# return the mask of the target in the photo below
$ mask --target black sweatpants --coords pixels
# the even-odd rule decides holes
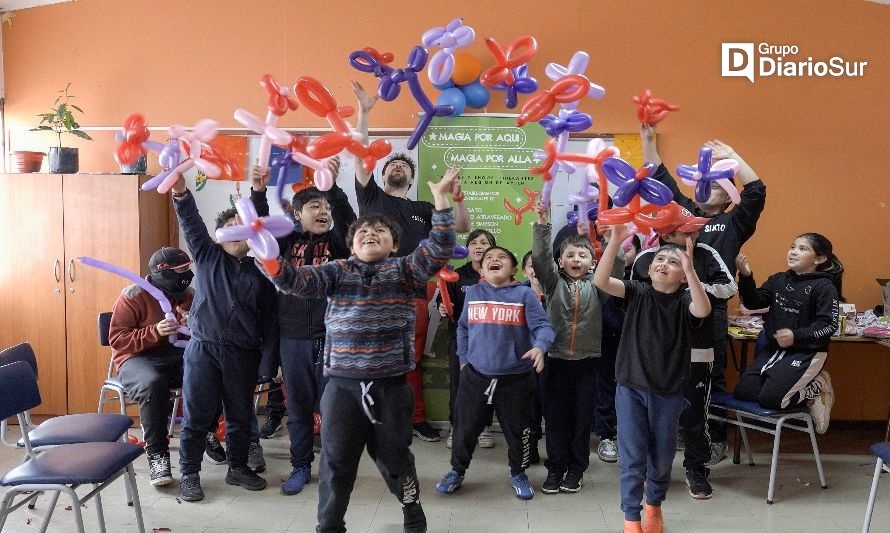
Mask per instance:
[[[183,358],[180,354],[156,357],[138,355],[126,360],[121,366],[119,372],[119,380],[129,396],[138,402],[145,446],[147,454],[166,452],[169,450],[167,437],[170,393],[170,389],[182,387],[183,371]]]
[[[804,390],[822,369],[827,357],[827,352],[809,353],[789,353],[783,350],[769,350],[759,353],[753,363],[745,369],[734,392],[735,399],[757,402],[762,406],[771,409],[781,409],[801,403],[804,399]]]
[[[546,426],[547,470],[564,473],[569,471],[581,474],[589,467],[590,435],[594,419],[596,391],[596,361],[592,358],[576,360],[568,360],[548,357],[543,374],[542,399]]]
[[[319,483],[318,524],[317,533],[346,532],[346,527],[344,518],[353,488],[361,455],[366,446],[368,454],[375,463],[390,491],[402,505],[419,502],[419,490],[414,457],[410,450],[413,422],[414,392],[405,375],[364,380],[330,377],[321,398],[322,426],[321,432],[322,444],[319,469]]]
[[[520,374],[493,376],[482,375],[468,363],[461,371],[460,384],[455,404],[455,430],[452,442],[451,466],[456,471],[462,473],[469,467],[479,434],[487,422],[492,406],[497,415],[508,446],[508,459],[511,475],[516,475],[524,471],[529,465],[532,441],[531,435],[534,416],[535,376],[533,371]]]
[[[454,420],[455,406],[460,380],[461,371],[459,358],[456,352],[456,340],[452,335],[448,342],[448,357],[447,364],[449,372],[449,421],[454,427]],[[486,422],[485,427],[493,425],[493,409],[489,409]]]
[[[684,385],[683,396],[687,403],[681,413],[679,422],[685,437],[685,445],[683,467],[688,468],[702,466],[709,461],[711,439],[708,429],[708,407],[711,389],[711,374],[713,363],[709,362],[692,362],[689,378]]]

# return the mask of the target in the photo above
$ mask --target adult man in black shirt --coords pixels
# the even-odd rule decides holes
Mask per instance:
[[[710,218],[710,222],[703,227],[697,241],[715,248],[734,277],[735,273],[735,258],[743,245],[755,232],[757,222],[765,207],[766,188],[755,171],[728,145],[718,140],[709,141],[705,144],[711,148],[713,161],[724,159],[735,159],[739,165],[737,177],[743,186],[740,204],[729,210],[732,203],[726,190],[716,182],[712,182],[710,195],[706,202],[695,202],[680,191],[675,180],[664,165],[656,149],[655,140],[656,131],[654,127],[644,125],[641,130],[644,160],[659,165],[654,178],[662,182],[671,189],[675,201],[695,215]],[[725,340],[727,335],[728,322],[726,300],[716,302],[712,309],[713,316],[715,347],[712,374],[712,391],[721,392],[726,390],[725,372],[726,364]],[[716,464],[724,455],[727,447],[725,429],[715,424],[710,429],[712,440],[712,457],[709,465]]]
[[[385,162],[382,173],[383,189],[379,187],[372,175],[365,171],[360,161],[356,159],[356,195],[359,207],[359,215],[382,214],[394,219],[403,231],[395,254],[399,256],[409,255],[428,234],[432,227],[431,220],[433,204],[423,201],[411,200],[407,196],[416,178],[416,167],[414,162],[407,154],[395,154]],[[417,314],[415,325],[415,369],[407,375],[415,393],[414,416],[414,435],[423,440],[432,442],[440,440],[441,435],[427,423],[422,388],[422,358],[426,343],[429,318],[428,303],[432,295],[428,293],[415,298]],[[379,96],[369,96],[359,83],[352,82],[359,105],[357,130],[367,139],[368,133],[368,117]],[[470,218],[463,200],[459,182],[455,181],[452,193],[455,207],[455,229],[458,233],[470,231]],[[445,174],[459,175],[461,168],[449,168]]]

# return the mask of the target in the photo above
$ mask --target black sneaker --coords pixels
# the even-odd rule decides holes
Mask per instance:
[[[156,486],[162,486],[171,483],[173,479],[171,470],[170,455],[168,451],[165,452],[151,453],[147,455],[149,465],[150,481],[151,485]]]
[[[321,451],[322,444],[321,443],[321,437],[319,433],[315,433],[314,435],[313,433],[313,452],[318,453],[322,452]]]
[[[407,504],[402,507],[404,519],[403,523],[404,533],[426,533],[427,529],[427,523],[426,518],[420,503],[416,501],[415,503]]]
[[[541,491],[545,494],[556,494],[560,492],[560,485],[565,474],[560,472],[549,470],[547,476],[542,486]]]
[[[257,440],[256,442],[251,442],[249,446],[247,464],[249,468],[255,472],[262,472],[266,470],[266,460],[265,462],[262,446]]]
[[[441,436],[437,430],[430,425],[427,420],[413,425],[413,434],[423,441],[432,442],[437,442],[441,440]]]
[[[252,491],[257,491],[265,489],[267,485],[266,480],[258,475],[246,465],[236,467],[230,467],[226,476],[226,483],[232,485],[240,486]]]
[[[225,464],[227,460],[226,451],[213,432],[207,434],[205,446],[205,454],[204,454],[208,461],[214,464]]]
[[[199,474],[195,473],[196,474],[185,474],[181,477],[180,486],[180,499],[188,502],[204,500],[204,493],[201,486]]]
[[[576,493],[580,492],[583,482],[583,473],[578,473],[569,471],[559,484],[559,492],[570,493]]]
[[[282,419],[278,417],[267,416],[265,422],[260,430],[259,437],[263,439],[269,439],[279,434],[282,429]]]
[[[686,468],[686,482],[689,488],[689,493],[692,498],[700,500],[711,499],[713,490],[707,478],[711,471],[708,468],[702,466],[698,467]]]

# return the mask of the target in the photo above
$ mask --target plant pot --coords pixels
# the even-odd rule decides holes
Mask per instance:
[[[145,174],[147,170],[147,155],[142,155],[135,161],[131,164],[120,164],[120,170],[121,174]]]
[[[78,148],[60,147],[51,147],[49,150],[49,172],[60,174],[73,174],[78,172],[79,168],[79,153]]]
[[[32,173],[39,172],[42,165],[43,159],[46,154],[42,152],[26,151],[15,151],[14,154],[15,155],[18,172],[23,173]]]

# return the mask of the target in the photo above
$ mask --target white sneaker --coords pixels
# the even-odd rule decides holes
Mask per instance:
[[[815,398],[809,402],[809,410],[814,422],[816,432],[820,434],[826,433],[830,420],[830,412],[835,401],[835,396],[831,381],[830,375],[827,371],[823,370],[813,379],[821,386],[821,393]]]
[[[447,436],[446,443],[446,447],[450,449],[452,448],[453,433],[454,431],[453,426],[449,431],[448,438]]]
[[[597,455],[601,461],[609,463],[615,463],[618,459],[618,451],[616,443],[613,439],[601,439],[597,448]]]
[[[489,428],[485,428],[480,434],[477,439],[478,446],[481,448],[491,448],[495,447],[495,442],[492,434]]]

